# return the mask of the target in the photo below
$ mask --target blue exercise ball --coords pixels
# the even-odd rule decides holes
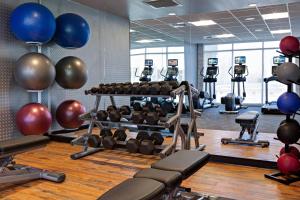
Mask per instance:
[[[61,14],[58,18],[57,16],[56,22],[57,26],[56,31],[54,38],[54,41],[59,45],[64,48],[79,48],[83,46],[88,42],[90,35],[90,30],[89,25],[85,19],[80,16],[76,14],[71,13]]]
[[[285,92],[278,98],[277,103],[278,108],[282,113],[287,114],[293,114],[297,112],[300,108],[300,98],[296,93],[290,92]]]
[[[26,3],[19,6],[11,13],[10,20],[10,28],[16,38],[31,44],[41,44],[46,43],[51,40],[55,33],[56,25],[55,18],[49,9],[42,5],[37,3]]]

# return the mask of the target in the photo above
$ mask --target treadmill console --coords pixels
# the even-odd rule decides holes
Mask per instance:
[[[273,62],[274,66],[272,66],[272,76],[277,76],[277,72],[278,66],[279,66],[284,63],[285,63],[285,57],[283,56],[277,56],[273,57]]]
[[[145,62],[145,66],[152,67],[153,65],[153,60],[151,59],[146,59]]]
[[[168,66],[177,67],[178,65],[178,59],[168,59]]]
[[[208,58],[208,65],[210,66],[214,66],[218,65],[218,58]]]
[[[244,56],[237,56],[239,57],[235,57],[235,64],[238,65],[242,65],[246,63],[246,57]]]

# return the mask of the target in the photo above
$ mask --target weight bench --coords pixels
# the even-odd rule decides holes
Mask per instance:
[[[46,146],[49,140],[49,138],[45,136],[35,136],[26,136],[14,139],[3,141],[0,142],[0,184],[9,184],[22,182],[34,180],[39,179],[43,179],[59,183],[65,181],[65,174],[61,173],[55,173],[40,169],[22,165],[15,164],[13,157],[18,154],[29,151]]]
[[[229,138],[222,138],[221,141],[224,144],[230,144],[228,143],[236,144],[240,144],[256,146],[267,147],[269,146],[269,141],[264,140],[260,140],[256,141],[256,138],[258,133],[257,129],[259,124],[258,120],[259,116],[259,113],[255,111],[248,111],[236,117],[235,122],[239,124],[241,124],[240,125],[242,129],[240,132],[239,137],[235,139]],[[248,134],[248,138],[246,135],[245,137],[246,130]]]
[[[108,191],[97,199],[100,200],[149,200],[174,199],[180,199],[184,200],[205,198],[199,194],[190,192],[191,190],[186,188],[180,187],[181,182],[192,175],[208,162],[209,158],[209,154],[201,151],[181,150],[151,165],[151,168],[142,170],[136,173],[133,178],[125,180],[125,181]]]

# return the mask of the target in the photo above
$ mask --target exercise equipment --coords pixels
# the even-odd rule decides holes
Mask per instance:
[[[65,174],[61,173],[53,172],[48,171],[44,169],[40,169],[28,166],[17,164],[14,160],[14,156],[22,153],[31,151],[35,149],[44,147],[49,142],[49,138],[45,136],[36,136],[30,135],[32,136],[25,136],[0,142],[0,185],[13,184],[19,184],[25,182],[41,179],[50,181],[58,183],[62,183],[65,179]]]
[[[135,174],[133,178],[128,179],[111,189],[98,198],[98,200],[119,200],[121,195],[122,200],[137,200],[168,199],[179,200],[222,199],[226,200],[226,198],[211,197],[192,192],[190,188],[185,188],[181,186],[182,181],[183,181],[190,177],[208,162],[210,155],[204,152],[196,151],[182,150],[152,164],[150,168],[141,170]]]
[[[292,154],[288,153],[284,153],[278,158],[277,162],[277,166],[280,172],[286,175],[298,173],[300,170],[300,161]]]
[[[135,76],[139,78],[139,81],[144,82],[149,82],[151,81],[151,77],[153,73],[153,60],[151,59],[146,59],[145,62],[145,66],[142,72],[138,77],[137,72],[138,69],[136,69],[135,74]]]
[[[277,56],[273,57],[273,63],[274,65],[272,67],[272,76],[268,77],[269,78],[264,78],[265,86],[265,104],[262,106],[261,111],[264,114],[282,114],[278,108],[277,105],[277,101],[269,101],[269,97],[268,88],[270,82],[276,81],[280,82],[278,81],[277,72],[279,66],[285,62],[285,57],[283,56]]]
[[[298,122],[296,120],[292,119],[288,119],[283,121],[282,121],[278,129],[277,130],[277,136],[280,141],[285,144],[287,144],[287,145],[296,143],[300,138],[300,126]]]
[[[88,77],[88,73],[87,68],[85,64],[80,58],[72,56],[68,56],[63,58],[55,65],[56,73],[56,77],[55,79],[58,84],[62,87],[66,89],[78,89],[82,87],[87,81]]]
[[[278,67],[277,72],[278,81],[284,84],[289,85],[292,83],[296,83],[299,84],[300,82],[300,70],[298,66],[298,65],[295,64],[290,62],[287,62],[282,64]]]
[[[28,53],[24,55],[18,59],[14,70],[14,77],[17,83],[22,87],[27,90],[43,90],[49,87],[53,82],[55,78],[55,69],[52,63],[48,57],[42,54],[31,52],[33,53]]]
[[[152,125],[157,125],[157,124],[159,120],[159,114],[156,112],[148,112],[146,115],[145,119],[147,124]]]
[[[288,153],[294,156],[296,157],[294,158],[300,159],[300,152],[297,148],[293,146],[289,146],[287,150],[286,149],[284,146],[280,151],[280,156],[285,153]]]
[[[299,110],[300,106],[300,98],[297,93],[291,92],[286,92],[279,96],[277,103],[278,108],[282,113],[291,115],[292,114],[296,113]]]
[[[90,29],[89,25],[85,19],[78,15],[73,13],[66,13],[61,15],[56,18],[56,29],[54,37],[54,41],[59,45],[64,48],[80,48],[84,46],[88,41],[90,36]]]
[[[24,105],[16,114],[16,124],[19,131],[24,135],[40,135],[46,133],[50,127],[52,122],[52,118],[50,113],[47,107],[41,104],[37,103],[31,103]]]
[[[218,111],[222,114],[237,114],[241,108],[246,108],[248,107],[242,105],[243,102],[246,96],[245,86],[244,84],[246,81],[246,77],[249,75],[248,68],[245,64],[246,62],[246,57],[244,56],[237,56],[239,57],[235,57],[235,65],[233,70],[233,74],[231,73],[232,69],[232,66],[228,71],[228,72],[232,78],[231,77],[232,87],[232,93],[228,93],[226,96],[221,98],[221,103],[225,105],[225,110]],[[237,83],[237,97],[235,94],[235,86]],[[241,96],[241,85],[239,84],[242,84],[243,91],[242,94],[244,96]]]
[[[121,109],[119,109],[121,114],[124,115],[130,115],[131,114],[131,110],[129,106],[125,105],[124,105],[119,108]]]
[[[133,110],[136,111],[142,111],[143,109],[140,102],[135,102],[132,107],[133,107]]]
[[[100,133],[100,137],[104,138],[104,137],[108,136],[112,136],[113,134],[111,130],[112,129],[106,128],[102,128],[104,129],[101,129]]]
[[[56,24],[55,19],[53,15],[49,9],[42,5],[37,3],[24,3],[19,6],[12,11],[10,18],[10,28],[12,32],[15,36],[18,39],[30,44],[41,44],[46,43],[50,41],[54,35],[56,28]]]
[[[240,125],[242,129],[240,132],[239,137],[235,139],[229,138],[222,138],[221,140],[222,144],[239,144],[256,146],[267,147],[270,145],[269,141],[263,140],[258,140],[257,142],[257,137],[258,131],[257,131],[259,124],[258,117],[259,119],[259,113],[255,111],[248,111],[248,112],[241,114],[235,119],[236,123],[240,124]],[[249,137],[245,137],[245,134],[247,130],[248,136]]]
[[[103,137],[102,143],[104,148],[107,149],[114,149],[118,143],[119,141],[124,142],[126,140],[127,136],[126,131],[125,133],[125,129],[118,129],[114,132],[113,136],[107,136]]]
[[[131,119],[134,124],[142,124],[144,121],[145,117],[143,113],[144,112],[138,111],[134,111],[132,114],[132,115]]]
[[[97,112],[97,119],[100,121],[107,121],[108,117],[108,112],[105,111],[105,110],[101,110]]]
[[[144,131],[139,131],[136,137],[137,138],[132,138],[128,140],[126,144],[126,149],[127,147],[128,152],[133,153],[137,153],[139,150],[140,143],[144,140],[146,140],[150,139],[150,136],[148,132]]]
[[[109,115],[109,117],[110,121],[115,122],[120,122],[122,116],[120,112],[117,110],[113,110],[108,113]]]
[[[168,67],[165,75],[163,74],[163,70],[165,69],[162,69],[160,73],[163,78],[164,76],[164,81],[176,81],[177,83],[177,78],[179,73],[178,66],[178,59],[168,59]]]
[[[87,142],[89,147],[96,148],[100,147],[101,145],[101,138],[97,135],[92,134],[88,139]]]
[[[216,88],[215,86],[217,81],[217,77],[219,73],[218,62],[218,58],[208,58],[208,66],[206,70],[206,74],[205,75],[203,74],[204,68],[201,69],[200,75],[202,76],[204,85],[204,91],[201,91],[199,97],[203,100],[199,102],[196,104],[200,104],[199,106],[195,106],[200,109],[205,109],[214,107],[218,107],[216,106],[215,106],[213,101],[216,99]]]
[[[111,105],[107,107],[107,112],[110,113],[112,111],[117,110],[117,107],[115,105]]]
[[[139,152],[146,155],[152,155],[155,149],[155,145],[162,145],[164,141],[164,139],[160,132],[153,132],[149,138],[150,139],[145,139],[140,142],[139,148]]]
[[[74,100],[68,100],[63,102],[58,106],[58,107],[56,111],[56,119],[59,124],[64,128],[69,129],[73,129],[78,128],[83,124],[83,120],[82,120],[78,117],[86,112],[86,111],[85,107],[78,101]]]
[[[157,95],[160,94],[161,86],[159,82],[151,82],[149,85],[149,94],[153,95]]]
[[[282,39],[281,38],[280,44],[279,46],[282,53],[289,56],[298,54],[299,53],[299,49],[300,45],[298,38],[297,38],[293,36],[287,36]]]

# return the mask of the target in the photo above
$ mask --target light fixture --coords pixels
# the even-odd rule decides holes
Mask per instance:
[[[175,16],[177,14],[175,13],[170,13],[167,15],[171,16]]]
[[[258,32],[262,32],[264,30],[262,29],[256,29],[253,31]]]
[[[186,23],[184,22],[179,22],[175,24],[179,25],[184,25]]]
[[[252,17],[247,17],[249,18],[245,18],[245,21],[252,21],[256,19]]]
[[[136,30],[130,29],[130,33],[136,32]]]
[[[189,23],[194,25],[195,26],[207,26],[214,25],[217,23],[212,20],[201,20],[199,21],[189,22]]]
[[[247,5],[250,7],[256,7],[258,5],[256,3],[252,3]]]
[[[166,40],[160,39],[144,39],[135,41],[137,43],[148,43],[159,42],[163,42]]]
[[[214,38],[228,38],[235,37],[235,35],[231,34],[219,34],[221,35],[217,35],[211,36]]]
[[[280,30],[274,30],[270,32],[273,34],[280,34],[289,33],[292,31],[289,29],[284,29]]]
[[[290,17],[289,16],[288,12],[280,12],[282,13],[277,13],[263,14],[262,17],[264,20],[279,19],[286,18]]]
[[[182,25],[173,25],[174,28],[184,28],[186,26]]]

